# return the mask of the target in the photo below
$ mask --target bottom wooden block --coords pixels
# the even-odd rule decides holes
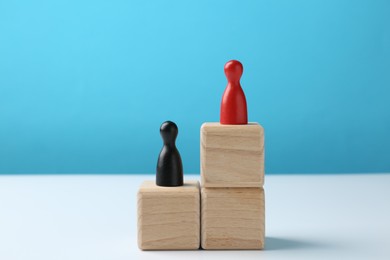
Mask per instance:
[[[265,227],[265,211],[264,188],[201,188],[201,247],[205,249],[264,249]]]
[[[154,181],[145,181],[141,186],[138,192],[138,245],[141,250],[171,250],[176,249],[180,250],[189,249],[199,249],[200,245],[200,192],[199,183],[196,181],[185,182],[184,186],[174,187],[161,187],[156,185]]]

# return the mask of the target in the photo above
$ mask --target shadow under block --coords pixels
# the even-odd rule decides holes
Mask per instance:
[[[201,128],[201,177],[202,187],[262,187],[264,183],[264,131],[262,126],[256,123],[250,123],[246,125],[222,125],[219,123],[204,123]]]
[[[138,245],[141,250],[170,250],[199,249],[200,245],[200,190],[198,181],[186,181],[183,186],[173,187],[165,187],[157,186],[154,181],[145,181],[141,186],[138,192]]]
[[[265,227],[265,213],[264,188],[201,188],[201,247],[205,249],[264,249]]]

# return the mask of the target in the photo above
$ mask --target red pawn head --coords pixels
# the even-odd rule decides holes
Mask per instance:
[[[247,107],[245,95],[241,87],[240,83],[240,79],[242,75],[243,71],[243,66],[239,61],[235,60],[231,60],[225,64],[224,70],[228,81],[228,83],[223,95],[221,104],[220,121],[221,124],[229,124],[233,125],[242,124],[247,124],[248,121],[247,116]]]

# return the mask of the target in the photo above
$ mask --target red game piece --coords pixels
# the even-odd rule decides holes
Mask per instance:
[[[237,125],[240,124],[247,124],[248,121],[247,116],[247,107],[245,95],[241,87],[240,83],[240,79],[242,75],[243,71],[243,66],[239,61],[235,60],[231,60],[225,64],[224,70],[228,81],[228,83],[223,95],[221,104],[220,119],[220,123],[223,124]]]

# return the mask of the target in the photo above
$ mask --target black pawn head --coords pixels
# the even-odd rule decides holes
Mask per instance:
[[[169,121],[167,121],[163,123],[160,128],[160,133],[162,137],[163,141],[165,145],[169,145],[174,146],[178,133],[178,129],[177,125],[173,122]]]
[[[183,169],[181,157],[179,152],[176,147],[175,143],[178,133],[178,128],[175,123],[170,121],[166,121],[161,125],[160,129],[160,133],[164,144],[158,158],[156,173],[156,185],[161,186],[173,187],[174,186],[183,186]]]

